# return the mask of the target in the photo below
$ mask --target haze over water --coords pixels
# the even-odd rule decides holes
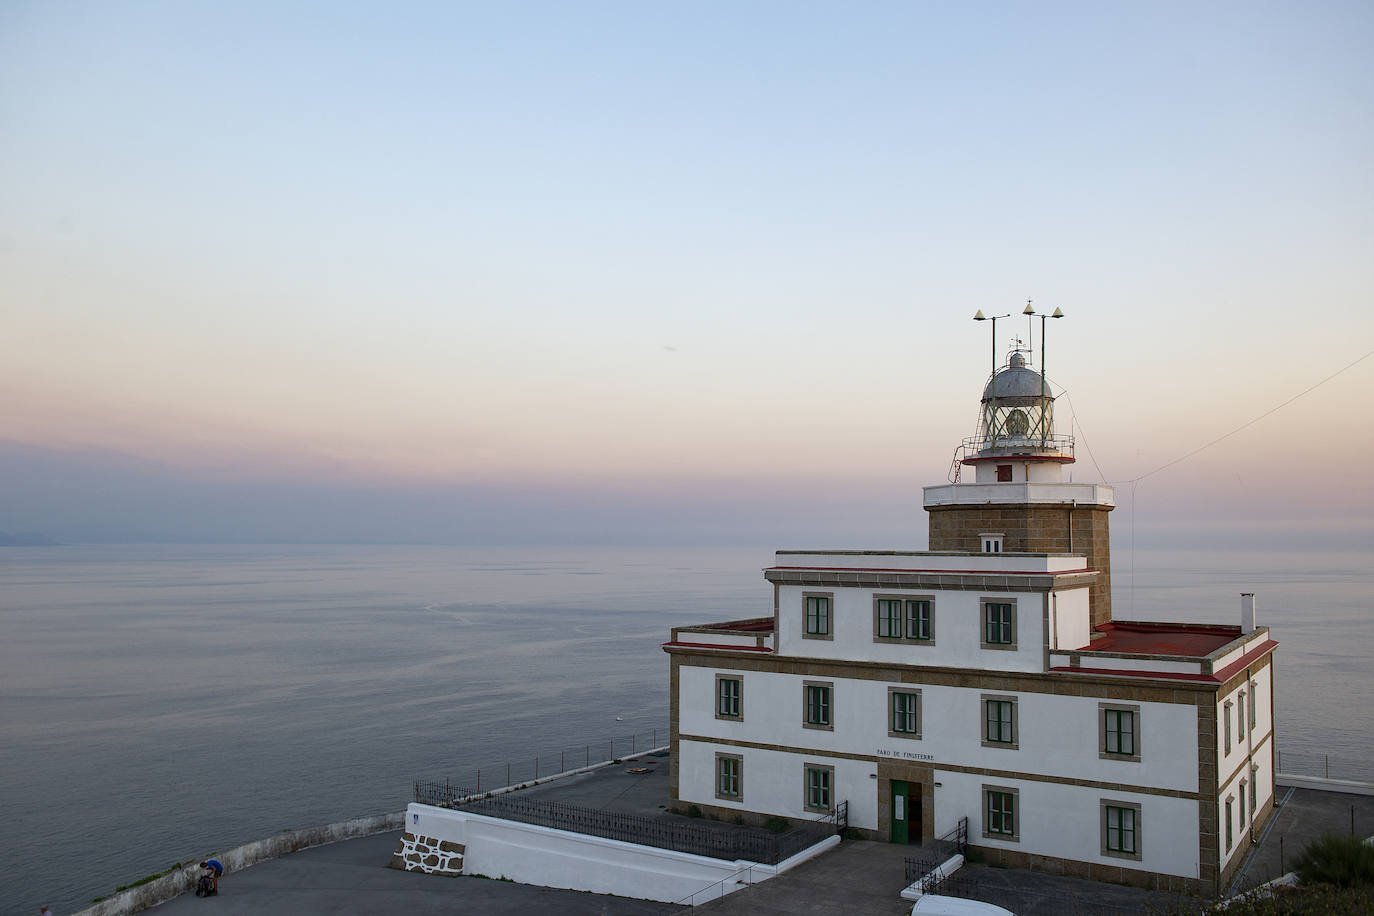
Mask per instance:
[[[470,767],[667,725],[668,664],[659,647],[671,626],[770,613],[771,592],[759,573],[772,559],[771,549],[523,548],[118,545],[0,550],[0,817],[0,912],[33,911],[44,901],[65,913],[146,874],[282,830],[403,809],[416,777],[444,777]],[[1334,755],[1333,775],[1349,775],[1370,749],[1374,713],[1345,699],[1366,685],[1374,638],[1367,602],[1374,580],[1363,555],[1136,553],[1134,576],[1120,551],[1114,562],[1115,612],[1121,618],[1235,623],[1241,590],[1257,591],[1261,618],[1280,642],[1277,706],[1280,750],[1311,768],[1320,752]]]

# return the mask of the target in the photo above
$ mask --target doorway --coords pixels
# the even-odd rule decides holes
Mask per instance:
[[[890,780],[891,792],[890,822],[891,826],[891,842],[901,844],[920,843],[922,835],[921,814],[922,816],[921,784],[900,780]]]

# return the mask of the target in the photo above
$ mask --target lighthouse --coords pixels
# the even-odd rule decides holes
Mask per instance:
[[[1080,554],[1099,575],[1090,593],[1092,627],[1111,620],[1110,555],[1108,515],[1115,505],[1113,488],[1103,483],[1074,483],[1065,480],[1065,469],[1074,463],[1074,437],[1056,434],[1054,422],[1055,395],[1043,372],[1044,317],[1063,317],[1056,309],[1056,315],[1042,317],[1042,355],[1040,371],[1028,365],[1028,351],[1014,342],[1004,363],[995,366],[982,392],[977,431],[957,448],[947,484],[924,487],[924,506],[929,514],[929,550],[994,553]],[[995,355],[997,318],[1010,316],[992,317]],[[1029,302],[1024,315],[1036,315]],[[980,310],[974,320],[985,320]]]

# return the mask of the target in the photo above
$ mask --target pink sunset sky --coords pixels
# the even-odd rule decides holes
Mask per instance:
[[[1374,545],[1373,425],[1366,407],[1374,384],[1374,184],[1374,11],[1359,2],[1305,6],[1016,4],[957,10],[908,3],[693,5],[191,4],[13,4],[0,11],[0,306],[1,530],[38,530],[61,540],[152,539],[690,542],[923,547],[922,485],[943,482],[990,369],[990,328],[970,316],[1060,307],[1068,317],[1049,323],[1048,375],[1059,390],[1058,428],[1080,438],[1074,478],[1117,484],[1117,532],[1134,506],[1137,537],[1368,550]],[[1187,461],[1150,473],[1327,379],[1310,393]],[[999,321],[999,352],[1028,323]]]

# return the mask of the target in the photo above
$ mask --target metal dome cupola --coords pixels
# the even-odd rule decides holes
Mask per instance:
[[[1039,480],[1047,482],[1060,479],[1059,467],[1074,461],[1072,436],[1055,436],[1053,417],[1055,396],[1044,374],[1044,319],[1063,317],[1057,308],[1054,315],[1041,315],[1041,371],[1028,366],[1027,353],[1033,353],[1033,347],[1024,347],[1019,339],[1013,340],[1009,356],[1001,367],[996,366],[996,321],[1011,315],[992,316],[994,369],[982,393],[977,435],[965,439],[956,457],[955,470],[961,465],[977,466],[979,481]],[[1028,302],[1024,314],[1029,318],[1037,314]],[[986,320],[980,310],[974,320]],[[951,480],[957,481],[960,475],[952,473]]]
[[[1023,353],[1017,350],[1012,352],[1006,366],[994,374],[985,387],[982,397],[978,435],[964,441],[967,464],[982,458],[1021,457],[1072,462],[1072,437],[1055,437],[1053,425],[1054,396],[1051,387],[1042,374],[1028,367]]]

